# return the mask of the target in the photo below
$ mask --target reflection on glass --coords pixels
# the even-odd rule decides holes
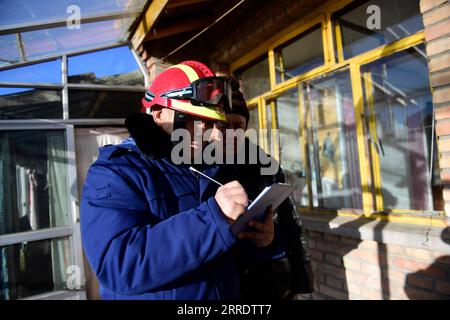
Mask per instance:
[[[308,206],[308,189],[306,186],[306,168],[302,134],[300,127],[299,116],[299,102],[297,90],[292,90],[280,97],[276,100],[277,120],[280,133],[279,149],[280,151],[280,163],[284,171],[288,183],[298,187],[297,191],[293,195],[295,202],[304,206]]]
[[[139,112],[141,108],[141,100],[143,96],[143,93],[137,92],[132,92],[89,90],[69,90],[69,117],[73,119],[92,118],[104,118],[108,119],[117,118],[124,118],[128,115],[135,112]]]
[[[324,56],[322,36],[322,30],[320,24],[307,32],[302,34],[281,47],[275,50],[276,78],[277,83],[279,83],[306,72],[324,64]]]
[[[97,48],[101,46],[111,45],[126,40],[127,36],[127,31],[134,19],[128,18],[123,19],[111,20],[83,24],[80,29],[70,29],[65,26],[56,28],[31,31],[22,33],[22,37],[25,51],[25,55],[27,59],[36,58],[56,54],[68,53],[68,52],[85,50]]]
[[[144,77],[128,47],[120,47],[112,49],[99,51],[87,54],[69,57],[68,62],[68,81],[71,83],[92,83],[99,84],[122,85],[144,85]]]
[[[385,209],[400,209],[433,210],[433,193],[435,188],[441,189],[440,181],[434,181],[430,184],[430,161],[433,111],[431,94],[429,84],[429,73],[424,44],[368,65],[362,70],[366,75],[366,80],[372,88],[373,99],[366,99],[367,111],[367,119],[374,119],[376,132],[372,132],[371,140],[374,144],[379,155],[383,201]]]
[[[248,129],[260,130],[259,129],[259,118],[258,107],[256,106],[252,107],[251,105],[250,107],[249,112],[250,118],[249,116]]]
[[[135,0],[131,1],[125,0],[104,0],[100,1],[84,0],[47,0],[43,1],[29,0],[2,0],[0,3],[0,25],[2,26],[29,23],[47,22],[50,20],[63,19],[67,19],[68,15],[67,9],[72,5],[77,5],[80,9],[82,16],[89,16],[97,14],[105,14],[118,13],[130,10],[141,10],[147,1],[145,0]]]
[[[22,88],[0,88],[0,119],[62,119],[63,113],[61,95],[61,90],[38,89]]]
[[[17,43],[17,38],[16,34],[10,34],[8,35],[4,35],[0,36],[0,66],[1,66],[16,62],[20,60],[20,55]]]
[[[23,67],[16,68],[3,71],[0,71],[0,81],[17,82],[26,82],[49,83],[61,83],[61,60],[60,59],[56,60],[43,63],[35,64]]]
[[[5,234],[38,230],[48,228],[65,226],[69,224],[69,197],[67,169],[67,161],[65,132],[61,130],[52,130],[46,131],[42,130],[0,131],[0,234]]]
[[[254,98],[263,94],[270,90],[270,84],[269,65],[268,58],[264,57],[253,64],[245,67],[235,72],[235,75],[238,80],[240,80],[241,85],[241,89],[246,100]]]
[[[306,103],[307,137],[313,196],[313,207],[333,209],[362,209],[362,201],[359,160],[358,156],[356,127],[351,84],[349,71],[329,75],[323,79],[314,80],[305,84],[304,91],[304,98]]]
[[[61,239],[36,241],[0,247],[0,300],[8,300],[24,298],[56,290],[67,289],[67,279],[66,271],[69,266],[73,265],[73,261],[70,254],[71,250],[68,239],[63,238]]]
[[[416,33],[424,28],[422,15],[420,13],[419,0],[372,0],[370,1],[357,1],[333,16],[335,23],[339,25],[342,32],[342,38],[344,50],[344,57],[347,59],[389,43],[396,41]],[[380,22],[381,20],[381,30],[373,30],[369,29],[367,24],[372,15],[367,13],[368,7],[373,5],[378,6],[381,11]]]

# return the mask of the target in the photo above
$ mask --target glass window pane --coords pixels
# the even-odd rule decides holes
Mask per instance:
[[[424,28],[422,15],[420,13],[419,0],[372,0],[370,1],[358,1],[333,16],[333,20],[341,26],[344,51],[344,57],[347,59],[389,43],[396,41],[416,33]],[[367,8],[373,5],[378,6],[381,11],[381,30],[372,30],[368,28],[368,21],[373,14],[367,14]]]
[[[61,60],[56,60],[17,68],[9,69],[4,71],[0,71],[0,81],[11,82],[26,82],[49,83],[61,83],[62,78],[61,67]]]
[[[69,117],[73,119],[90,118],[124,118],[128,115],[134,112],[140,112],[141,108],[141,100],[144,93],[136,92],[108,91],[102,90],[69,90]]]
[[[248,126],[247,125],[248,129],[260,130],[259,129],[259,116],[258,107],[256,106],[250,106],[249,109],[249,114],[250,114]]]
[[[0,199],[0,224],[2,228],[0,234],[15,233],[68,225],[70,220],[69,207],[69,198],[65,130],[22,130],[20,131],[0,131]]]
[[[279,144],[280,156],[280,163],[284,171],[288,183],[298,187],[297,191],[293,195],[295,202],[299,205],[304,206],[308,206],[308,189],[306,185],[306,166],[304,149],[302,145],[303,139],[299,119],[299,102],[297,90],[292,90],[287,93],[276,100],[276,107],[278,127],[280,131],[280,140]]]
[[[99,84],[122,85],[140,85],[144,86],[144,78],[142,73],[139,68],[135,59],[128,47],[120,47],[112,49],[99,51],[87,54],[69,57],[68,62],[68,81],[71,83],[92,83]]]
[[[275,50],[276,77],[277,83],[282,82],[306,72],[324,64],[324,55],[321,24],[280,47]]]
[[[61,90],[40,89],[28,88],[8,88],[0,87],[0,119],[62,119],[63,115],[61,92]]]
[[[240,80],[241,86],[241,90],[244,96],[247,100],[254,98],[263,94],[270,91],[270,84],[269,65],[268,58],[264,57],[253,64],[245,67],[235,72],[235,75],[238,80]]]
[[[20,55],[17,43],[17,38],[16,34],[8,34],[10,35],[6,35],[0,36],[0,66],[7,65],[16,62],[20,61]]]
[[[435,178],[430,184],[430,166],[432,129],[433,109],[428,67],[424,44],[411,49],[368,65],[361,70],[369,77],[371,83],[373,99],[366,99],[367,118],[375,119],[376,137],[372,134],[372,140],[376,141],[379,155],[383,200],[385,209],[400,209],[433,210],[433,193],[441,188],[441,182]]]
[[[313,201],[313,207],[332,209],[362,209],[362,198],[359,159],[358,155],[356,126],[351,84],[349,71],[330,74],[326,78],[314,80],[305,84],[304,97],[306,106],[307,138],[309,149],[309,162],[311,170]]]
[[[80,29],[70,29],[66,27],[62,27],[32,31],[22,33],[22,37],[24,45],[26,59],[29,59],[56,54],[68,53],[68,52],[85,50],[97,48],[101,46],[112,45],[127,40],[128,33],[127,31],[134,19],[129,18],[110,20],[83,24]]]
[[[147,1],[143,0],[124,1],[112,0],[93,1],[91,0],[48,0],[44,1],[28,0],[2,0],[0,3],[0,25],[4,26],[25,23],[32,23],[45,22],[49,20],[62,19],[67,19],[71,15],[67,12],[67,8],[72,5],[78,5],[83,16],[91,16],[95,14],[100,14],[117,13],[129,10],[141,10]]]
[[[67,289],[67,278],[66,271],[69,266],[73,265],[73,260],[71,254],[70,241],[66,238],[59,239],[36,241],[0,247],[0,300],[7,300],[24,298],[56,290]]]

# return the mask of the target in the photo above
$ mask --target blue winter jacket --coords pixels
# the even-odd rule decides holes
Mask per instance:
[[[132,137],[117,145],[101,147],[98,159],[89,170],[84,187],[80,213],[82,240],[87,258],[99,280],[101,296],[105,299],[240,299],[238,274],[233,249],[236,241],[223,214],[214,197],[217,187],[207,180],[196,177],[189,171],[188,166],[173,164],[170,159],[170,138],[160,130],[149,116],[141,114],[126,123]],[[214,177],[217,167],[209,167],[203,172]]]

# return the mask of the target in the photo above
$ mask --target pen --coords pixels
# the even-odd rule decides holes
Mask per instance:
[[[223,186],[223,184],[206,175],[192,167],[189,167],[189,171],[190,170],[195,173],[200,175],[205,178],[215,183],[220,186]],[[252,202],[249,198],[249,203],[253,203]]]
[[[189,167],[190,170],[195,173],[200,175],[205,178],[215,183],[220,186],[223,186],[223,184],[222,184],[208,176],[199,171],[192,167]]]

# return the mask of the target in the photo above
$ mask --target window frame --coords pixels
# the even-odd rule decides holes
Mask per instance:
[[[408,49],[415,46],[425,43],[425,31],[423,30],[391,43],[381,46],[349,59],[344,59],[342,39],[340,28],[332,19],[334,13],[343,9],[356,0],[341,0],[339,1],[330,1],[316,9],[304,18],[269,39],[230,65],[230,73],[252,62],[252,58],[260,56],[266,52],[269,58],[269,73],[271,77],[271,92],[261,95],[250,100],[248,104],[258,104],[261,121],[261,128],[266,128],[267,124],[265,104],[275,100],[284,93],[316,77],[334,72],[344,68],[349,68],[351,81],[358,139],[358,151],[360,162],[360,170],[363,199],[363,212],[344,210],[332,211],[312,209],[312,203],[310,198],[309,207],[304,212],[313,214],[318,212],[342,215],[359,215],[370,218],[416,224],[429,224],[439,226],[445,224],[445,213],[441,211],[423,211],[399,209],[385,210],[382,206],[381,188],[376,188],[377,192],[373,193],[372,188],[380,185],[381,181],[370,181],[370,173],[376,161],[367,154],[366,149],[376,147],[367,143],[365,136],[364,119],[358,115],[363,115],[367,106],[363,99],[366,88],[362,80],[363,75],[361,69],[365,65]],[[318,24],[319,21],[322,25],[325,65],[278,84],[276,84],[275,56],[274,49],[294,38]],[[304,103],[299,102],[299,113],[303,115]],[[263,141],[262,147],[267,148],[267,141]],[[311,183],[308,179],[308,189]]]
[[[83,254],[79,216],[79,209],[80,201],[77,188],[77,176],[75,142],[75,126],[82,125],[123,125],[124,118],[106,119],[69,119],[69,104],[68,93],[69,89],[121,91],[144,92],[149,84],[149,74],[136,51],[132,48],[130,44],[126,44],[133,56],[144,78],[144,86],[105,85],[93,84],[78,84],[68,83],[68,70],[67,65],[68,57],[83,54],[124,46],[125,44],[121,43],[113,46],[108,46],[91,50],[77,52],[44,58],[8,66],[0,67],[0,71],[23,67],[44,62],[61,59],[61,83],[45,83],[0,81],[0,87],[37,88],[59,90],[62,94],[63,117],[56,119],[16,119],[0,120],[0,131],[47,130],[64,130],[66,141],[67,167],[67,188],[70,192],[69,199],[69,225],[61,227],[42,229],[34,231],[20,232],[0,235],[0,246],[5,246],[35,241],[67,238],[72,249],[70,253],[71,259],[81,270],[81,286],[85,285]]]

